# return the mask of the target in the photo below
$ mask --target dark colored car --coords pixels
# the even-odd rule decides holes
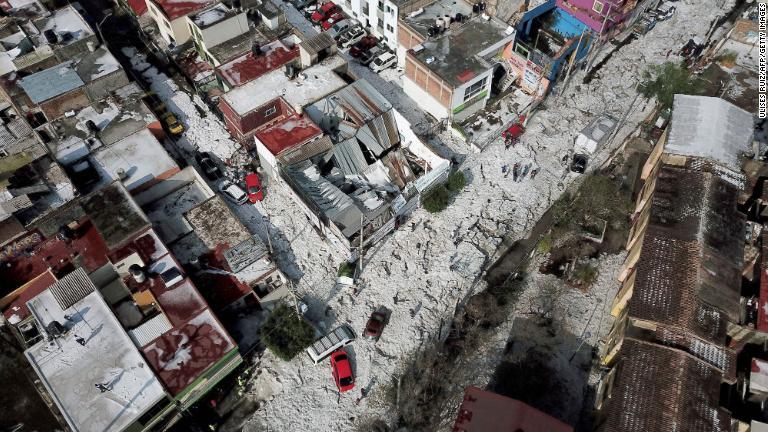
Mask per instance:
[[[378,39],[374,36],[367,36],[361,40],[356,43],[350,48],[349,53],[353,58],[359,58],[370,49],[378,44]]]
[[[215,162],[209,152],[200,152],[195,155],[195,159],[203,173],[209,180],[214,181],[224,177],[219,167]]]
[[[369,340],[378,340],[386,324],[386,315],[382,312],[374,311],[371,315],[367,323],[363,332],[363,337]]]
[[[247,193],[248,198],[251,203],[255,203],[264,199],[264,195],[261,187],[261,183],[259,178],[256,173],[250,173],[245,176],[246,195]]]
[[[345,392],[354,388],[354,378],[347,353],[343,350],[338,350],[331,354],[330,359],[334,380],[339,392]]]

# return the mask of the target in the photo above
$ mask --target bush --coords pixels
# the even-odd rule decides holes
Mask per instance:
[[[672,106],[675,94],[697,95],[702,93],[704,88],[703,80],[692,75],[690,71],[685,65],[672,62],[667,62],[661,65],[653,65],[646,70],[643,75],[643,82],[640,88],[640,93],[647,98],[656,97],[662,108],[667,108]]]
[[[457,171],[449,175],[448,180],[446,185],[449,190],[455,193],[463,189],[466,185],[466,177],[462,171]]]
[[[724,66],[729,67],[729,68],[734,66],[737,59],[737,53],[733,51],[727,50],[717,57],[716,61]]]
[[[422,196],[421,203],[425,210],[431,213],[437,213],[443,210],[448,206],[450,199],[450,194],[447,188],[443,185],[437,186],[426,194]]]
[[[286,361],[290,360],[313,342],[315,338],[314,330],[310,325],[305,322],[303,318],[297,315],[295,310],[286,304],[282,304],[275,308],[259,331],[260,337],[264,344],[276,355],[280,358]]]
[[[339,267],[337,274],[337,276],[353,277],[355,265],[354,264],[349,262],[345,261]]]
[[[542,236],[537,245],[537,251],[540,253],[545,254],[550,252],[552,248],[553,244],[553,239],[552,234],[547,234]]]
[[[573,280],[578,281],[581,287],[585,288],[589,287],[596,282],[598,278],[599,272],[597,268],[591,265],[587,264],[578,264],[571,275]]]

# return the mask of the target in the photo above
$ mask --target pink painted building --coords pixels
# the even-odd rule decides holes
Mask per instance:
[[[603,34],[621,25],[637,6],[638,0],[556,0],[557,7],[562,9],[578,19],[596,32]]]

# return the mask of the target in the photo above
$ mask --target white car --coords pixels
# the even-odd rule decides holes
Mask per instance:
[[[226,179],[220,182],[218,186],[219,191],[228,199],[234,203],[240,205],[245,204],[248,200],[246,193],[237,185]]]
[[[357,20],[350,18],[344,19],[333,24],[333,26],[326,31],[336,40],[341,36],[344,31],[354,26],[360,26],[360,24]]]
[[[370,66],[371,70],[378,73],[395,65],[397,58],[392,52],[386,51],[374,59]]]
[[[344,48],[348,48],[362,39],[367,35],[366,31],[361,27],[356,26],[347,30],[340,36],[339,40],[339,44]]]

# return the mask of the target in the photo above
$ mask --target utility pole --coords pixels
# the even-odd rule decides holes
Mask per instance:
[[[358,255],[358,278],[362,272],[363,254],[364,220],[364,214],[361,213],[361,218],[360,241]]]
[[[571,71],[574,64],[584,37],[585,31],[584,29],[581,34],[578,42],[576,48],[571,57],[563,84],[559,93],[563,94],[567,87],[569,83]]]

